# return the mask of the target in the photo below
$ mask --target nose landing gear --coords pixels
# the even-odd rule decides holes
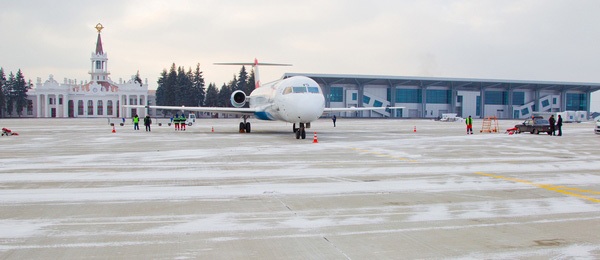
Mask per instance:
[[[296,136],[296,139],[300,139],[300,138],[304,139],[306,138],[305,125],[304,123],[300,123],[300,127],[298,128],[296,128],[296,124],[294,122],[293,126],[293,130]]]

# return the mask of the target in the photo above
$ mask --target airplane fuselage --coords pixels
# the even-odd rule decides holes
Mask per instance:
[[[253,91],[248,97],[249,107],[257,109],[255,117],[262,120],[279,120],[291,123],[309,123],[318,119],[323,113],[325,105],[325,101],[324,96],[320,87],[315,81],[307,77],[301,76],[292,77],[272,82],[263,85]]]

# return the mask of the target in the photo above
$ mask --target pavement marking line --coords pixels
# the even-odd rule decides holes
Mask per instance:
[[[482,172],[475,172],[475,174],[490,177],[492,178],[506,180],[520,183],[527,184],[551,191],[560,193],[566,195],[575,197],[587,200],[593,202],[600,203],[600,199],[595,198],[588,196],[580,194],[579,193],[585,193],[591,194],[600,195],[600,192],[592,190],[588,190],[576,188],[546,184],[540,184],[534,183],[530,181],[514,178],[498,175],[491,174]],[[576,194],[575,192],[580,192]]]
[[[410,162],[417,162],[416,160],[400,157],[398,157],[383,153],[373,151],[357,148],[350,148],[356,151],[361,152],[372,154],[378,156],[387,157],[393,159]]]

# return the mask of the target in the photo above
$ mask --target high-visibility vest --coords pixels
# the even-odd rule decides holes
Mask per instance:
[[[473,124],[472,123],[472,118],[467,118],[466,120],[466,124],[469,125]]]

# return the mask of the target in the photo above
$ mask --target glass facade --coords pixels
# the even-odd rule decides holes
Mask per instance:
[[[481,96],[477,96],[476,101],[476,116],[480,116],[481,114]]]
[[[343,102],[343,91],[344,91],[343,87],[331,87],[330,90],[330,101],[333,102]]]
[[[431,89],[433,90],[426,90],[426,102],[430,104],[450,104],[451,102],[451,90],[435,90]]]
[[[525,93],[523,92],[513,92],[513,105],[524,105],[525,103]]]
[[[485,104],[488,105],[507,105],[508,103],[508,92],[504,91],[485,91]]]
[[[573,111],[587,111],[587,105],[588,107],[587,100],[587,95],[585,94],[567,93],[566,96],[566,110]]]
[[[422,93],[421,89],[396,89],[396,100],[394,100],[398,103],[421,103],[422,101],[422,97],[421,93]]]

